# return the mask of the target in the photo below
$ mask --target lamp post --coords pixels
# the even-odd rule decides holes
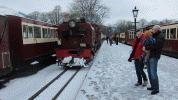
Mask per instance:
[[[138,9],[137,10],[135,5],[135,8],[135,9],[132,10],[134,18],[135,28],[135,35],[136,33],[136,23],[139,23],[137,22],[136,21],[136,20],[138,13],[139,10]]]

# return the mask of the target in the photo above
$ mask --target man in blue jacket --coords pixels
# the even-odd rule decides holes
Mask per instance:
[[[161,33],[161,29],[159,25],[155,25],[152,29],[153,29],[153,33],[152,37],[155,39],[155,43],[144,46],[143,47],[143,51],[148,50],[150,50],[150,56],[148,61],[147,68],[149,78],[151,86],[150,88],[147,88],[147,90],[152,90],[151,94],[153,95],[159,93],[159,82],[157,72],[157,68],[158,60],[159,60],[161,56],[161,52],[164,45],[165,39],[164,35]]]

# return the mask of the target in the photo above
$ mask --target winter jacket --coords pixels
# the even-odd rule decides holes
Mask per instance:
[[[165,42],[165,38],[163,34],[162,35],[161,31],[156,31],[158,32],[154,33],[152,37],[155,39],[155,43],[147,45],[145,47],[146,50],[150,50],[150,58],[153,58],[151,57],[155,58],[160,59],[161,53],[163,47]]]
[[[139,59],[143,53],[142,46],[143,48],[142,40],[143,38],[143,34],[142,37],[140,39],[140,41],[139,41],[134,54],[133,58],[135,59]],[[137,40],[135,36],[135,38],[133,42],[132,48],[133,50],[135,45]]]
[[[142,42],[144,46],[147,45],[155,43],[155,39],[152,37],[148,37],[150,38],[146,38],[142,40]]]

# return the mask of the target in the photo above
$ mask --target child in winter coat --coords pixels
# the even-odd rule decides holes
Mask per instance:
[[[152,33],[150,31],[145,31],[143,40],[142,40],[143,46],[148,45],[148,44],[152,44],[155,43],[155,39],[152,37]],[[144,61],[143,62],[144,64],[147,65],[147,62],[149,58],[150,52],[149,51],[144,51],[144,53],[141,55],[140,61],[144,58]],[[145,57],[145,58],[144,58]]]

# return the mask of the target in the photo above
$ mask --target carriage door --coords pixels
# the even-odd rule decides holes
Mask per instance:
[[[9,40],[7,28],[8,24],[7,26],[8,21],[7,23],[7,17],[3,16],[0,15],[0,69],[2,69],[10,66],[10,59],[9,44]]]
[[[9,67],[10,65],[10,56],[9,52],[2,52],[2,60],[3,68]]]

